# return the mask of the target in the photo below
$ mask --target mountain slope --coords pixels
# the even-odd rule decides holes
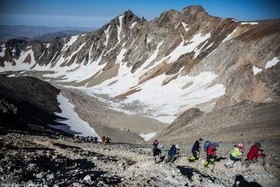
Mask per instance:
[[[66,120],[54,114],[54,112],[62,112],[57,101],[57,96],[60,91],[56,88],[45,82],[31,77],[16,77],[8,78],[4,76],[0,76],[0,132],[2,133],[8,130],[19,130],[23,132],[28,132],[36,134],[55,134],[58,132],[65,135],[70,135],[72,134],[54,129],[48,125],[58,125],[61,124],[55,120],[61,119],[61,121]]]
[[[279,82],[277,78],[279,74],[280,32],[280,20],[270,20],[255,22],[239,22],[232,18],[224,19],[208,15],[201,6],[190,6],[179,12],[172,10],[164,12],[157,18],[149,22],[136,16],[130,10],[112,20],[97,31],[69,38],[55,39],[48,43],[36,42],[28,43],[21,41],[3,43],[0,60],[1,72],[20,71],[27,71],[22,74],[37,76],[61,84],[79,86],[89,92],[97,94],[105,94],[112,98],[120,99],[123,104],[136,103],[143,109],[136,112],[167,122],[172,122],[179,114],[188,109],[195,107],[207,112],[227,106],[231,106],[244,100],[251,100],[255,102],[268,102],[279,101]]]

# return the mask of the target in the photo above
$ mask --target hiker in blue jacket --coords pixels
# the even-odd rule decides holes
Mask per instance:
[[[200,144],[201,145],[203,141],[203,139],[201,138],[195,142],[192,148],[192,154],[190,158],[189,156],[189,160],[191,161],[198,160],[199,158],[201,148]]]
[[[176,146],[173,144],[168,152],[168,156],[166,160],[165,159],[165,163],[169,162],[173,163],[175,160],[178,153],[179,155],[179,151],[180,149],[178,143]]]

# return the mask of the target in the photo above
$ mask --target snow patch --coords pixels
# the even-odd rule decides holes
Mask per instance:
[[[121,35],[122,27],[123,23],[122,25],[123,21],[123,19],[124,15],[120,15],[122,16],[119,16],[119,21],[120,25],[118,27],[117,25],[118,39],[118,45],[121,41]]]
[[[140,133],[139,136],[140,136],[145,140],[143,141],[148,141],[152,139],[157,133],[147,133],[149,134]]]
[[[275,57],[274,58],[266,63],[265,68],[266,69],[271,68],[271,67],[276,65],[279,61],[279,58]]]
[[[222,42],[223,43],[232,39],[234,37],[231,37],[235,34],[234,33],[240,28],[238,27],[234,29],[233,32],[228,35]]]
[[[5,52],[6,48],[4,43],[2,46],[1,44],[1,48],[0,57],[4,57],[5,56]]]
[[[68,43],[64,44],[62,51],[66,50],[66,48],[68,48],[70,46],[78,39],[79,35],[75,35],[77,36],[71,36],[71,37]]]
[[[100,139],[99,135],[97,135],[97,134],[93,128],[89,126],[88,122],[82,120],[74,110],[74,105],[71,104],[68,99],[67,99],[60,93],[57,97],[58,102],[60,103],[59,107],[60,107],[62,111],[61,113],[57,113],[57,111],[55,114],[66,119],[59,119],[55,121],[59,122],[64,124],[66,125],[50,125],[51,127],[75,134],[75,135],[92,136],[98,137]]]
[[[103,53],[102,53],[97,60],[90,63],[87,63],[85,66],[83,61],[80,65],[74,62],[70,66],[60,67],[60,63],[57,63],[56,66],[50,69],[56,73],[50,74],[45,74],[42,76],[52,78],[50,77],[56,78],[54,77],[64,76],[64,80],[58,80],[61,82],[70,82],[74,81],[79,82],[83,81],[91,77],[103,69],[106,65],[106,64],[99,65],[99,63],[102,59],[102,57]],[[64,61],[62,57],[61,62],[62,64]]]
[[[167,85],[163,85],[164,81],[168,78],[168,75],[163,74],[147,81],[137,87],[142,90],[131,95],[127,96],[126,102],[130,103],[134,101],[138,101],[145,104],[147,106],[147,110],[154,111],[151,117],[162,121],[171,123],[177,116],[180,112],[186,110],[199,104],[207,102],[213,99],[221,96],[225,94],[225,87],[221,84],[216,84],[210,87],[211,82],[218,76],[210,72],[203,72],[198,75],[194,77],[184,76],[179,75],[176,80],[172,80]],[[192,83],[191,86],[184,89],[182,88],[188,83]]]
[[[136,22],[132,23],[132,25],[130,26],[130,30],[134,28],[134,26],[138,23]]]
[[[199,44],[203,42],[209,38],[210,38],[211,34],[209,33],[203,36],[202,35],[201,33],[194,35],[190,42],[184,41],[184,38],[183,41],[169,54],[170,58],[168,62],[169,63],[171,63],[178,60],[181,55],[192,52]],[[184,44],[187,42],[187,45]]]
[[[153,40],[151,38],[147,37],[147,44],[148,44]]]
[[[150,64],[153,60],[155,60],[158,54],[160,46],[164,43],[162,42],[160,42],[157,47],[157,48],[154,52],[146,61],[141,67],[145,67],[144,68]],[[144,70],[142,68],[139,70]]]
[[[14,74],[10,74],[12,75],[8,75],[7,77],[16,77],[16,75]]]
[[[262,69],[258,67],[254,66],[253,65],[253,69],[252,67],[254,75],[258,75],[257,74],[262,72]]]
[[[245,25],[249,24],[252,25],[256,25],[260,23],[258,22],[241,22],[241,25]]]
[[[104,43],[103,44],[107,47],[109,39],[109,34],[110,24],[108,27],[104,32],[106,35],[106,39]]]
[[[177,29],[180,24],[180,22],[175,26],[174,30]]]
[[[187,32],[191,29],[190,28],[186,28],[188,24],[187,24],[183,22],[180,23],[183,25],[183,26],[186,32]]]
[[[28,70],[33,66],[35,65],[34,54],[33,56],[34,52],[31,48],[30,50],[29,50],[25,52],[22,51],[19,58],[15,60],[14,60],[16,65],[12,65],[12,63],[10,62],[5,61],[4,63],[4,67],[2,67],[0,68],[0,72],[11,71],[23,71]],[[31,56],[31,60],[30,64],[28,61],[28,63],[24,61],[29,54]]]

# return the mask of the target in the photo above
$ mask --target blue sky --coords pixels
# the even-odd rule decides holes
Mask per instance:
[[[112,19],[121,14],[126,10],[129,9],[135,14],[140,17],[144,17],[149,21],[159,16],[162,12],[170,9],[174,9],[180,11],[185,7],[192,5],[202,5],[205,10],[211,15],[223,18],[234,18],[241,21],[249,21],[280,18],[280,0],[1,0],[0,5],[0,24],[13,25],[53,26],[65,26],[88,27],[101,27]]]

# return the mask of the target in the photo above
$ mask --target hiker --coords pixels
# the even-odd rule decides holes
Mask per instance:
[[[106,142],[105,141],[106,139],[104,135],[101,137],[101,140],[104,145]]]
[[[244,149],[244,145],[241,143],[240,143],[236,145],[235,144],[231,151],[230,155],[229,159],[230,157],[230,161],[227,163],[225,165],[226,168],[233,168],[234,163],[237,161],[241,161],[240,155],[241,157],[242,153],[243,155],[245,151]]]
[[[79,138],[80,142],[84,142],[85,141],[85,137],[83,136],[79,136]]]
[[[95,137],[93,139],[93,143],[97,143],[98,139],[99,138]]]
[[[262,147],[260,143],[258,142],[256,142],[255,145],[251,146],[250,150],[247,155],[247,158],[244,163],[241,164],[244,165],[245,163],[245,167],[248,168],[251,164],[252,163],[257,161],[257,157],[263,157],[263,158],[267,155],[263,154],[263,150],[260,148]],[[260,151],[261,153],[258,152]]]
[[[64,136],[62,135],[60,135],[59,139],[61,140],[65,140]]]
[[[201,148],[200,144],[204,141],[203,140],[201,137],[198,141],[197,139],[192,148],[192,154],[189,158],[189,161],[194,161],[199,159],[200,152]]]
[[[159,148],[159,144],[160,145],[156,139],[154,140],[152,146],[153,144],[153,150],[152,148],[153,154],[153,156],[156,164],[158,161],[159,156],[160,158],[161,153],[161,149]]]
[[[152,144],[154,148],[155,147],[159,144],[157,140],[158,139],[155,139]]]
[[[168,152],[168,156],[166,160],[165,159],[165,163],[169,162],[173,163],[177,157],[179,153],[179,151],[180,149],[178,144],[175,145],[173,144]]]
[[[105,142],[106,140],[105,144],[106,144],[110,145],[111,141],[111,138],[107,137],[106,138]]]
[[[207,167],[210,162],[213,163],[215,162],[217,157],[216,152],[217,148],[219,147],[219,143],[214,143],[210,145],[207,150],[207,156],[206,160],[204,164],[205,167]]]
[[[85,138],[85,142],[90,142],[90,136],[86,136]]]

